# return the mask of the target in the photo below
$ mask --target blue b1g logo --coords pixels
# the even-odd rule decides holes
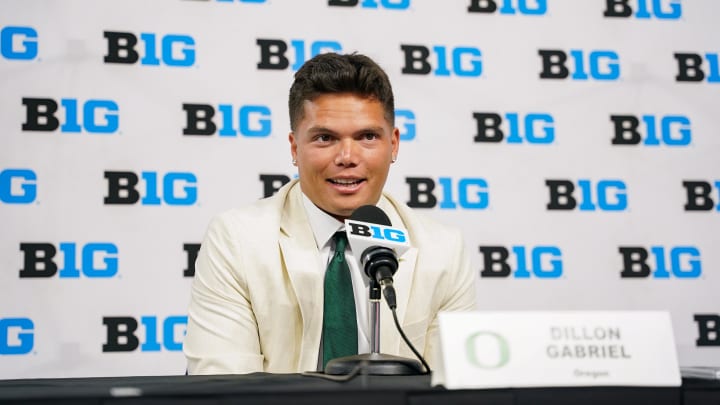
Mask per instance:
[[[623,260],[623,268],[621,272],[621,278],[645,278],[649,277],[665,279],[673,277],[687,279],[699,278],[702,273],[702,263],[700,251],[696,246],[651,246],[649,250],[643,247],[633,246],[622,246],[618,248]]]
[[[106,343],[102,347],[102,352],[130,352],[140,348],[142,352],[175,351],[181,351],[188,320],[187,316],[169,316],[163,319],[156,316],[142,316],[139,323],[134,317],[103,317],[103,323],[106,327],[107,335]],[[141,332],[137,329],[141,323],[143,327]]]
[[[545,183],[549,190],[550,199],[546,207],[549,210],[573,210],[577,208],[581,211],[625,211],[628,206],[627,187],[624,181],[605,179],[594,182],[588,179],[581,179],[577,181],[577,185],[571,180],[556,179],[554,180],[546,180]],[[576,195],[575,190],[579,189],[580,193]]]
[[[427,75],[432,74],[436,76],[480,77],[483,71],[482,62],[482,53],[480,49],[470,46],[450,47],[442,45],[435,45],[430,48],[423,45],[416,45],[402,44],[400,46],[404,56],[404,65],[402,69],[402,74],[408,74]]]
[[[362,8],[375,9],[380,8],[392,10],[407,10],[410,6],[410,0],[334,0],[328,0],[328,6],[355,7],[359,5]]]
[[[412,110],[408,110],[396,109],[395,114],[396,125],[400,131],[400,141],[411,141],[415,139],[416,135],[416,118],[415,114]]]
[[[470,13],[493,13],[497,12],[504,15],[518,15],[541,16],[547,14],[547,0],[471,0],[467,11]]]
[[[638,19],[679,20],[682,16],[682,7],[681,0],[606,0],[606,8],[603,14],[605,17],[622,18],[628,18],[633,16]]]
[[[57,273],[60,278],[78,278],[82,276],[90,278],[107,278],[115,276],[118,271],[118,248],[114,243],[104,242],[92,242],[84,244],[80,244],[73,242],[62,242],[57,247],[50,243],[31,243],[25,242],[20,244],[20,249],[23,254],[23,265],[19,273],[20,278],[46,278],[53,277]],[[62,260],[54,260],[59,250],[62,254]]]
[[[512,276],[516,278],[560,278],[563,273],[562,250],[556,246],[536,246],[532,247],[520,246],[512,246],[510,250],[503,246],[480,246],[479,250],[483,256],[484,267],[481,271],[481,277],[508,277]],[[514,268],[508,261],[512,255],[515,260]]]
[[[562,50],[538,50],[542,63],[542,69],[540,75],[540,79],[568,79],[582,81],[594,80],[601,81],[615,81],[620,78],[621,70],[619,56],[615,51],[609,50],[572,50],[568,53]]]
[[[38,54],[38,35],[36,30],[32,27],[14,26],[7,26],[0,29],[0,53],[3,58],[11,60],[31,60],[36,58]]]
[[[442,177],[438,178],[437,183],[433,178],[419,177],[409,177],[405,179],[409,187],[409,192],[410,196],[407,203],[410,207],[417,208],[433,208],[437,206],[442,209],[455,209],[459,208],[468,209],[486,209],[489,205],[489,197],[488,184],[486,180],[481,178],[465,178],[455,179],[448,177]],[[436,195],[436,188],[439,185],[438,195]]]
[[[83,101],[72,98],[62,98],[59,104],[55,100],[47,98],[23,98],[22,103],[26,109],[26,121],[22,125],[22,131],[43,131],[50,132],[59,129],[64,133],[78,133],[83,132],[101,134],[111,134],[117,132],[119,125],[118,105],[115,101],[109,100],[94,99]],[[58,114],[59,110],[62,105],[62,112]]]
[[[33,350],[34,344],[34,324],[32,320],[27,318],[0,318],[0,355],[21,355],[29,353]]]
[[[504,138],[508,144],[520,144],[524,143],[535,144],[550,144],[554,142],[555,136],[554,118],[550,114],[544,113],[535,113],[523,114],[512,112],[504,114],[504,119],[500,114],[491,112],[474,112],[473,116],[476,122],[477,130],[474,141],[480,143],[497,143],[502,142]]]
[[[261,70],[286,70],[293,61],[291,69],[296,72],[307,60],[319,54],[326,52],[334,52],[341,53],[343,48],[341,44],[337,41],[331,40],[319,40],[311,41],[299,39],[293,39],[289,41],[290,47],[286,41],[281,39],[257,39],[256,42],[260,50],[260,59],[256,67]]]
[[[141,65],[154,66],[164,65],[172,67],[190,67],[195,64],[196,52],[194,38],[188,35],[176,34],[160,35],[153,33],[142,33],[138,36],[129,32],[123,32],[105,31],[103,35],[107,41],[107,54],[104,58],[104,63],[131,64],[140,63]]]
[[[29,204],[35,201],[37,196],[37,176],[35,172],[29,169],[5,169],[0,172],[0,202],[8,204]]]

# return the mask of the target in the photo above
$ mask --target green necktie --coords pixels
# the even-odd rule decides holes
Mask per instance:
[[[333,237],[335,244],[334,254],[327,268],[324,281],[323,344],[323,370],[328,361],[338,357],[342,357],[357,354],[357,345],[358,337],[354,295],[350,271],[344,255],[347,239],[346,232],[337,232]]]

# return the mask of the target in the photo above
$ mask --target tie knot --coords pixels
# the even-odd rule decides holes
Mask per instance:
[[[343,231],[339,231],[334,234],[333,238],[335,245],[335,252],[344,252],[346,248],[347,242],[347,236],[345,232]]]

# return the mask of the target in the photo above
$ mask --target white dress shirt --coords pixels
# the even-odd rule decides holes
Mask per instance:
[[[345,257],[350,269],[354,293],[358,333],[358,353],[370,353],[370,348],[369,299],[369,279],[360,268],[357,260],[353,255],[349,242],[345,251]],[[320,209],[303,194],[303,202],[323,263],[329,263],[333,243],[332,238],[337,231],[344,231],[345,224],[339,221]],[[322,369],[322,341],[321,346],[319,364]],[[323,267],[317,270],[324,273],[327,267]]]

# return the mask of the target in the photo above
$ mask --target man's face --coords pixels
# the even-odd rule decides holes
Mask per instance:
[[[340,220],[349,217],[355,209],[363,205],[376,204],[380,198],[393,158],[397,155],[399,143],[399,130],[393,127],[385,120],[383,107],[380,102],[348,93],[322,95],[313,100],[304,102],[304,116],[289,137],[293,159],[297,161],[301,188],[306,196],[321,209]]]

